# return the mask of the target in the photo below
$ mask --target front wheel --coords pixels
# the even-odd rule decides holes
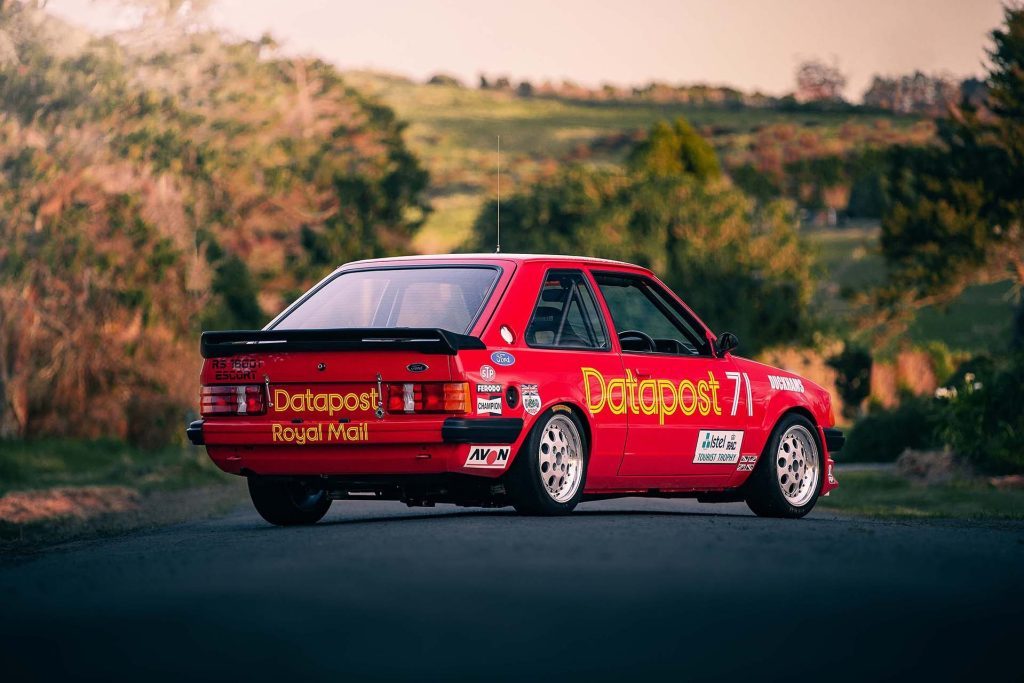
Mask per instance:
[[[750,509],[758,516],[792,518],[803,517],[813,508],[819,496],[822,484],[823,459],[815,428],[812,423],[803,416],[791,414],[784,417],[775,428],[762,456],[747,485],[746,501]]]
[[[552,408],[541,415],[518,454],[509,474],[509,493],[516,511],[524,514],[547,515],[567,514],[575,508],[582,496],[586,476],[588,445],[582,424],[569,406],[560,405]]]
[[[250,476],[248,480],[248,487],[251,499],[258,513],[269,523],[280,526],[309,525],[316,523],[326,514],[332,502],[326,491],[313,488],[300,481],[277,480]]]

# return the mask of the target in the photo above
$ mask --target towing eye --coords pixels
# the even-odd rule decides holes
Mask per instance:
[[[378,400],[375,414],[378,419],[383,419],[384,413],[382,395],[382,375],[378,372],[376,376]]]

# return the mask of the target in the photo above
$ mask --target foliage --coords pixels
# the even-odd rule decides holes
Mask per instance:
[[[796,88],[795,97],[800,102],[835,102],[842,101],[842,91],[848,81],[835,64],[830,65],[818,60],[810,60],[802,63],[798,66],[796,73]]]
[[[870,394],[871,384],[872,357],[868,350],[851,344],[846,344],[842,352],[828,360],[828,365],[837,371],[836,387],[846,408],[851,413],[846,417],[852,417],[857,414],[859,407]]]
[[[950,106],[954,104],[960,94],[960,84],[946,76],[930,76],[916,70],[914,73],[896,78],[884,77],[876,75],[863,97],[863,105],[903,113],[918,113],[936,116],[945,114]]]
[[[842,462],[894,462],[905,449],[923,450],[939,448],[943,445],[938,429],[941,422],[941,407],[933,398],[905,396],[898,407],[891,409],[876,409],[858,421],[851,430],[840,456]]]
[[[404,251],[427,210],[422,194],[427,176],[402,141],[403,126],[389,109],[350,90],[333,67],[315,60],[276,60],[262,55],[269,41],[230,42],[215,33],[185,30],[160,18],[147,44],[127,46],[76,31],[32,6],[13,3],[0,9],[0,38],[14,46],[13,56],[0,69],[0,437],[55,435],[128,438],[151,446],[180,436],[180,425],[195,400],[198,326],[257,326],[284,303],[286,294],[303,288],[343,261]],[[177,16],[187,5],[176,1],[153,4]]]
[[[704,182],[699,175],[686,171],[675,174],[650,173],[640,166],[630,175],[581,167],[573,167],[502,202],[503,248],[510,251],[593,255],[633,262],[653,269],[715,330],[735,332],[744,342],[744,348],[749,354],[764,346],[802,339],[811,329],[807,308],[813,286],[810,254],[794,228],[790,205],[776,201],[760,207],[722,179]],[[470,250],[486,250],[493,244],[495,207],[487,206],[475,224]],[[664,171],[663,157],[637,155],[635,159],[654,158],[655,168]]]
[[[1007,360],[988,366],[979,367],[977,374],[967,373],[957,388],[956,395],[949,399],[942,434],[957,455],[965,459],[982,472],[994,474],[1024,473],[1024,411],[1020,410],[1024,402],[1024,355],[1018,353]]]
[[[663,121],[655,124],[647,137],[636,146],[630,156],[630,164],[635,171],[662,177],[670,176],[691,175],[701,181],[707,181],[721,176],[721,168],[716,154],[712,146],[681,116],[672,124]]]
[[[877,292],[876,305],[890,317],[908,316],[916,306],[950,301],[971,284],[1011,279],[1019,286],[1024,284],[1024,8],[1005,8],[1005,26],[992,32],[994,47],[990,54],[992,65],[988,75],[988,95],[980,109],[967,100],[952,119],[939,123],[939,145],[921,148],[896,148],[890,152],[890,168],[887,174],[888,208],[883,219],[881,245],[889,270],[888,284]],[[1024,343],[1024,329],[1016,328],[1016,343]],[[1018,320],[1024,321],[1024,314],[1018,313]]]

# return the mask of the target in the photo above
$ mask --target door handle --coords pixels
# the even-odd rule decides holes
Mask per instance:
[[[634,369],[634,375],[639,379],[648,379],[652,377],[652,372],[645,372],[638,369]]]

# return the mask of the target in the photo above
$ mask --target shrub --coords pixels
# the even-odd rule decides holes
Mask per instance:
[[[941,421],[942,407],[934,398],[906,396],[898,407],[873,411],[856,423],[850,432],[845,446],[839,457],[842,462],[893,462],[906,449],[923,450],[942,447],[943,443],[938,428]]]
[[[1024,354],[1019,354],[999,363],[978,365],[977,374],[965,373],[955,395],[948,402],[942,435],[958,456],[969,462],[980,471],[991,474],[1024,473],[1024,411],[1020,408],[1024,402]]]

